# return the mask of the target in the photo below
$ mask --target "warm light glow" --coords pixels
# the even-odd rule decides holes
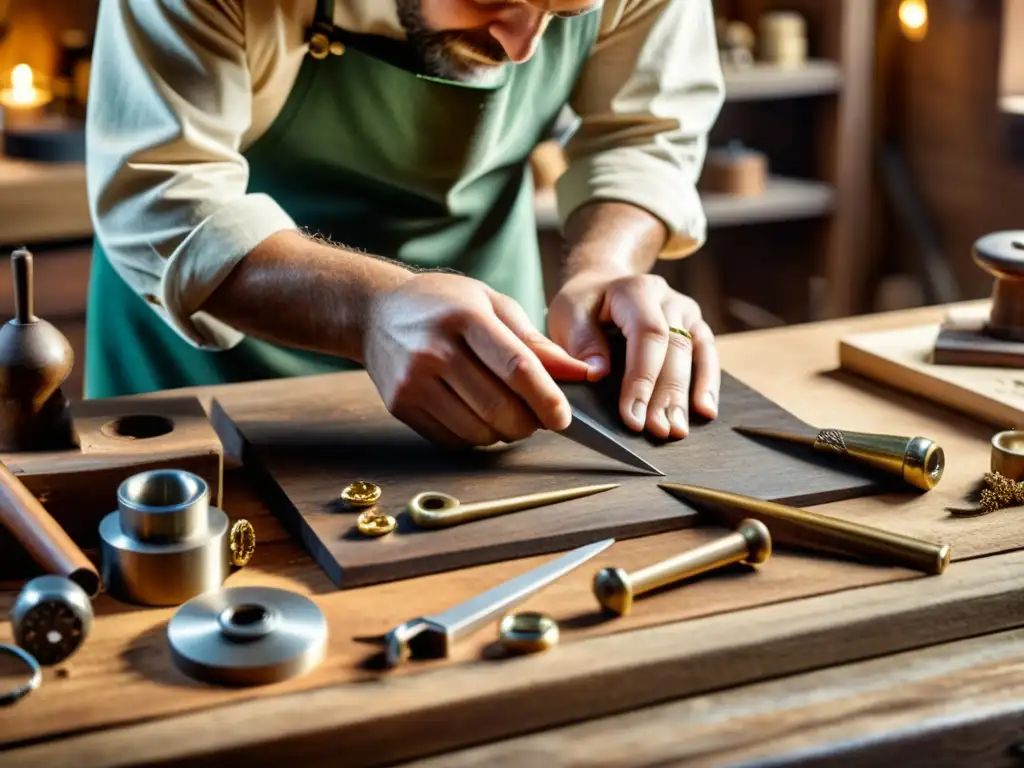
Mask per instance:
[[[928,8],[925,0],[902,0],[898,10],[899,19],[902,31],[905,37],[912,41],[920,41],[926,36],[928,25]]]
[[[14,69],[11,76],[12,88],[11,99],[14,104],[20,104],[27,105],[32,103],[35,98],[33,84],[33,73],[30,66],[26,64],[19,64]]]
[[[44,88],[38,87],[36,74],[28,64],[21,63],[15,66],[10,75],[10,87],[0,91],[0,104],[11,110],[30,110],[45,106],[52,98],[52,94]]]

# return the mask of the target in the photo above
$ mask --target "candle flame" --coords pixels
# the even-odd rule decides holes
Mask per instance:
[[[898,10],[898,16],[903,33],[909,40],[920,41],[927,35],[929,17],[927,4],[925,0],[902,0]]]
[[[33,83],[34,81],[32,69],[28,64],[19,64],[14,69],[11,76],[12,88],[11,98],[14,103],[19,104],[29,104],[33,102],[35,98]]]

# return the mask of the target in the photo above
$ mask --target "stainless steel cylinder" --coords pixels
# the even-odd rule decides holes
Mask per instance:
[[[157,470],[138,474],[127,479],[118,489],[118,509],[106,516],[100,524],[102,578],[108,593],[124,601],[148,605],[178,605],[198,595],[220,587],[230,572],[228,536],[229,520],[223,511],[209,505],[209,488],[202,478],[183,470]]]
[[[93,620],[93,609],[88,595],[79,585],[66,578],[55,575],[45,575],[34,578],[24,586],[11,609],[10,616],[15,642],[34,657],[40,665],[48,666],[60,663],[73,655],[89,635]]]

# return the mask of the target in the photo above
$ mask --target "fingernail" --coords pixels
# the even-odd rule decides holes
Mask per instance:
[[[644,423],[646,418],[647,404],[641,400],[635,400],[632,405],[631,410],[633,416],[642,426]]]
[[[591,356],[585,361],[591,371],[597,374],[602,374],[605,372],[606,362],[602,356]]]
[[[703,399],[704,405],[709,411],[717,413],[717,399],[713,393],[707,393]]]
[[[669,412],[669,417],[674,427],[685,432],[687,428],[686,416],[682,407],[680,406],[673,406]]]

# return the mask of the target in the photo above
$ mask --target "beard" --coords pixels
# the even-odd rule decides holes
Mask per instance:
[[[399,20],[424,72],[435,77],[483,85],[499,82],[505,66],[510,61],[502,46],[485,30],[436,31],[429,28],[421,14],[421,0],[396,0]]]

